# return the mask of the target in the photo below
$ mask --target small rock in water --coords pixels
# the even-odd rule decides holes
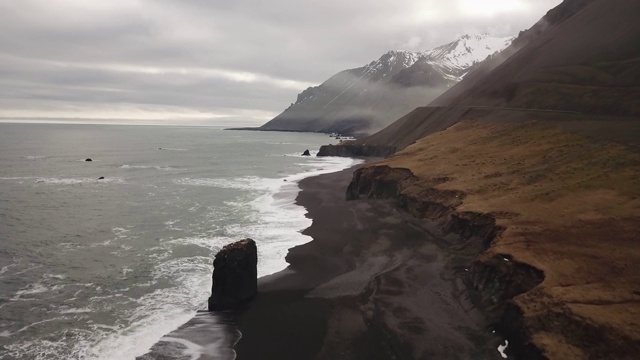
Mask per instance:
[[[304,151],[302,155],[303,156],[310,156],[310,153],[308,149]]]
[[[105,179],[104,176],[102,176],[97,179],[99,180],[101,180]]]
[[[86,162],[90,162],[93,160],[90,158],[85,159]]]

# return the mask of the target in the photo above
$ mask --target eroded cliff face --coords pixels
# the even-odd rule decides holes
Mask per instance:
[[[317,155],[318,156],[328,156],[351,157],[386,157],[392,154],[396,151],[396,147],[391,147],[375,145],[364,145],[344,143],[346,144],[330,145],[325,145],[321,146]]]
[[[385,166],[371,166],[356,170],[352,181],[347,188],[346,195],[346,200],[354,200],[362,196],[369,198],[392,198],[396,200],[399,207],[409,212],[417,218],[426,218],[437,222],[444,232],[458,235],[464,242],[464,246],[468,248],[472,247],[479,252],[487,249],[493,239],[505,229],[497,225],[495,219],[489,214],[467,211],[458,211],[457,207],[461,205],[466,193],[456,190],[443,190],[432,187],[448,181],[448,177],[438,177],[424,180],[416,176],[408,169]]]
[[[487,251],[492,243],[505,229],[497,224],[495,217],[490,214],[458,210],[466,195],[463,191],[436,189],[435,185],[446,183],[449,179],[445,177],[422,179],[416,176],[408,169],[382,165],[365,167],[356,170],[346,192],[346,200],[355,200],[361,197],[392,199],[396,201],[397,206],[409,212],[415,217],[428,219],[437,223],[444,233],[458,235],[452,245],[458,250],[462,249],[467,253],[474,253],[478,256],[468,269],[467,282],[477,291],[481,302],[495,314],[496,327],[501,331],[508,334],[511,341],[509,352],[519,359],[544,359],[543,353],[531,343],[529,332],[524,324],[522,313],[517,304],[510,300],[533,289],[544,280],[544,273],[530,265],[516,261],[510,256]]]

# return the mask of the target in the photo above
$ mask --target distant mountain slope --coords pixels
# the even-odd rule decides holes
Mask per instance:
[[[498,108],[585,113],[595,115],[640,115],[640,47],[639,37],[640,23],[632,19],[639,12],[638,1],[616,1],[615,8],[605,1],[587,0],[573,0],[564,2],[550,11],[532,28],[523,32],[501,54],[484,62],[473,72],[426,107],[417,108],[387,128],[369,137],[361,139],[358,143],[377,144],[392,148],[400,149],[429,134],[452,125],[463,117]],[[503,61],[502,56],[509,58]]]
[[[332,132],[355,134],[371,133],[381,129],[417,106],[425,105],[462,79],[466,74],[489,56],[502,50],[510,44],[514,37],[499,38],[483,35],[465,35],[450,43],[425,52],[391,51],[365,66],[340,72],[317,87],[311,87],[299,94],[296,102],[278,116],[261,127],[260,130],[278,130]]]

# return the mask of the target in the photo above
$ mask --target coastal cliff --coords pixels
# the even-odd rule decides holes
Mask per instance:
[[[394,168],[384,165],[374,165],[356,170],[346,192],[346,200],[356,200],[362,197],[373,199],[393,199],[398,207],[408,212],[414,217],[432,220],[446,233],[458,235],[456,239],[457,250],[465,249],[466,252],[479,255],[489,249],[494,240],[503,232],[504,228],[496,224],[496,219],[490,214],[460,211],[456,210],[462,203],[466,195],[463,191],[449,190],[440,190],[433,186],[450,181],[445,177],[426,179],[421,179],[405,168]],[[477,258],[468,269],[467,283],[478,291],[477,296],[486,308],[491,308],[496,328],[511,340],[509,353],[519,359],[545,359],[540,350],[530,344],[530,335],[522,320],[522,313],[509,301],[514,297],[531,290],[544,280],[543,272],[527,264],[515,261],[508,255],[494,254]]]
[[[557,118],[531,115],[509,121],[507,117],[477,120],[469,119],[420,140],[391,157],[357,170],[346,192],[347,199],[368,198],[388,198],[413,216],[433,220],[446,233],[458,234],[461,241],[457,246],[478,255],[469,268],[469,283],[475,288],[482,303],[493,311],[499,329],[510,341],[509,351],[519,359],[596,359],[600,358],[633,359],[640,349],[640,323],[626,314],[640,314],[640,299],[637,289],[640,284],[639,249],[634,239],[640,232],[640,156],[634,142],[624,136],[624,132],[640,130],[637,122],[607,123],[611,135],[618,133],[617,141],[594,140],[592,133],[564,125],[558,126]]]

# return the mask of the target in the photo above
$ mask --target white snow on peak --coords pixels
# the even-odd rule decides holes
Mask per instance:
[[[367,71],[374,72],[385,69],[389,69],[395,66],[400,66],[403,68],[407,68],[414,64],[421,56],[420,54],[415,52],[403,50],[392,50],[383,55],[380,59],[371,63],[366,66]]]
[[[462,36],[450,43],[422,53],[423,56],[445,68],[456,70],[466,69],[476,63],[483,61],[489,56],[504,49],[511,44],[515,37],[494,37],[487,34],[468,34]]]
[[[470,34],[464,35],[452,42],[424,52],[416,52],[405,50],[392,50],[383,55],[377,60],[365,66],[364,71],[361,77],[377,75],[380,81],[389,74],[395,73],[400,69],[407,68],[419,61],[423,61],[431,65],[446,78],[456,81],[460,81],[468,71],[471,66],[484,60],[489,56],[501,51],[511,44],[515,37],[494,37],[486,34]]]
[[[495,37],[485,34],[468,34],[461,36],[452,42],[424,52],[416,52],[405,50],[393,50],[386,53],[376,61],[372,62],[365,67],[367,74],[371,75],[380,71],[384,71],[386,75],[389,70],[398,66],[402,68],[407,68],[419,61],[424,61],[432,65],[446,77],[459,80],[463,77],[459,75],[473,65],[484,60],[489,56],[501,51],[511,44],[516,36],[504,37]]]

